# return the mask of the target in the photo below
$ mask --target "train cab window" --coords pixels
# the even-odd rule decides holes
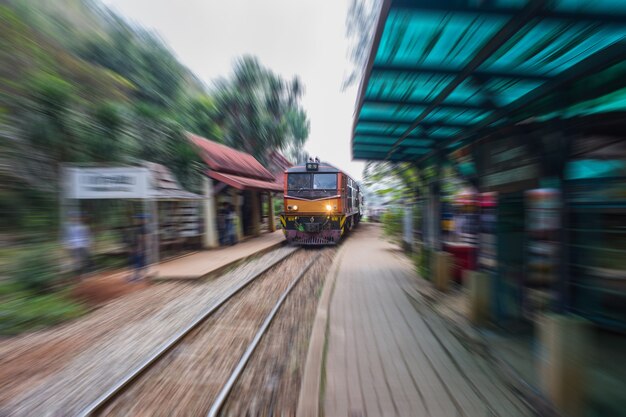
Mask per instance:
[[[313,189],[333,190],[337,190],[337,174],[331,173],[327,174],[326,173],[322,174],[313,174]]]
[[[307,174],[288,174],[288,190],[303,190],[310,189],[311,174],[305,173]]]

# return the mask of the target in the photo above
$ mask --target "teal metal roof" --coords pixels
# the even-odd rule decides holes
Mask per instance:
[[[478,135],[487,128],[510,123],[514,115],[550,118],[563,106],[575,105],[569,112],[559,113],[560,117],[626,109],[623,93],[615,96],[614,103],[610,93],[626,86],[626,66],[617,77],[610,78],[612,91],[604,91],[602,100],[587,93],[583,94],[585,104],[540,101],[556,91],[566,88],[566,84],[592,75],[626,59],[626,1],[622,0],[495,0],[491,1],[463,0],[385,0],[383,5],[365,75],[360,88],[352,140],[353,157],[357,159],[403,161],[421,160],[437,147],[452,149],[462,140]],[[535,102],[543,106],[531,107]],[[473,6],[481,3],[489,6]]]

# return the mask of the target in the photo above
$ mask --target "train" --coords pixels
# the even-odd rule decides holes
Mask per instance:
[[[280,214],[280,219],[286,240],[290,243],[298,245],[332,245],[337,244],[341,241],[342,237],[360,222],[362,214],[363,199],[359,185],[345,172],[329,164],[315,159],[304,164],[296,165],[284,171],[284,211]]]

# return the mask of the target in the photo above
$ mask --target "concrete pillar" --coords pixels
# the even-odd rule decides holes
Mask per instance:
[[[538,363],[541,386],[544,393],[563,414],[572,417],[582,417],[585,413],[585,409],[588,383],[587,379],[588,357],[590,345],[590,330],[589,323],[584,319],[574,316],[554,314],[549,314],[540,318],[539,323],[539,345]]]
[[[216,212],[215,197],[213,191],[213,179],[204,176],[203,181],[203,192],[204,196],[203,205],[203,209],[205,229],[203,239],[203,248],[214,248],[218,246],[218,240],[216,222]]]
[[[251,194],[252,216],[251,220],[252,230],[252,236],[259,236],[260,234],[260,196],[258,191],[252,191]]]
[[[490,299],[490,279],[489,274],[482,272],[465,270],[464,282],[467,283],[469,290],[469,298],[470,306],[469,316],[471,323],[478,325],[484,325],[489,321]]]
[[[433,251],[432,256],[431,273],[433,277],[433,281],[436,289],[444,292],[448,290],[451,278],[453,257],[449,253],[442,251]]]
[[[271,192],[268,192],[268,226],[269,232],[273,232],[276,230],[275,221],[275,217],[274,219],[275,214],[274,211],[273,196]]]
[[[433,186],[433,214],[433,248],[439,251],[443,248],[442,239],[442,233],[441,231],[442,215],[441,197],[440,182],[439,178]]]

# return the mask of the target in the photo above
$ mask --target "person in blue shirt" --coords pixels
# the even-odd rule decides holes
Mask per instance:
[[[65,229],[64,244],[70,254],[72,262],[72,270],[80,280],[88,268],[89,264],[91,241],[91,237],[89,229],[81,220],[79,213],[72,213],[70,220],[67,224]]]
[[[132,274],[129,278],[129,282],[138,281],[144,279],[147,265],[147,252],[148,234],[145,219],[146,215],[137,215],[135,218],[135,224],[130,229],[128,235],[128,241],[130,248]]]

